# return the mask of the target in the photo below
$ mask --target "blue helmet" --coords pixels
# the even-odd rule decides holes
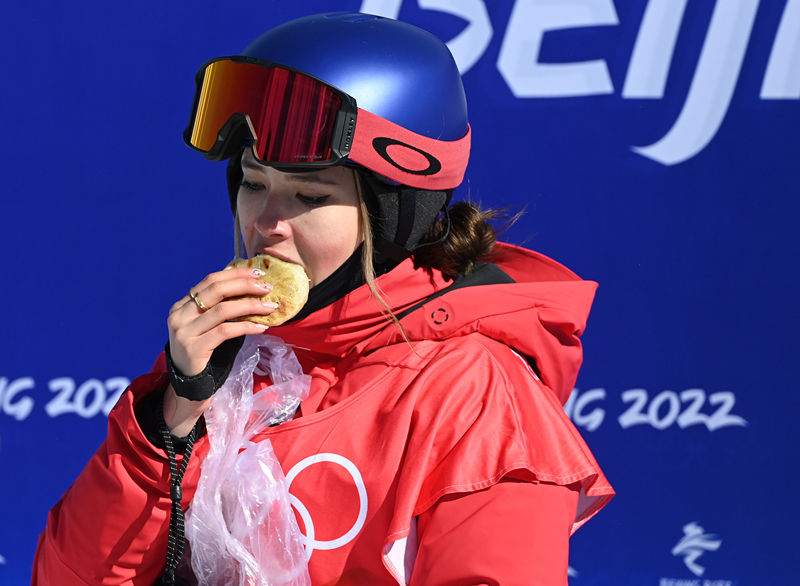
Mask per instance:
[[[447,46],[435,36],[415,26],[399,21],[377,16],[359,13],[336,12],[304,17],[280,25],[264,33],[244,49],[242,55],[283,64],[307,73],[347,93],[355,99],[359,107],[415,133],[437,140],[454,141],[463,138],[469,130],[466,99],[458,68]]]

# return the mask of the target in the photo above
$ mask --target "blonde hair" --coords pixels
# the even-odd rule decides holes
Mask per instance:
[[[361,262],[363,278],[373,296],[381,306],[383,314],[399,328],[406,342],[410,343],[403,327],[390,306],[381,294],[377,286],[374,265],[374,248],[372,224],[372,219],[367,205],[362,186],[360,172],[353,170],[360,209],[361,232],[363,237],[362,256]]]

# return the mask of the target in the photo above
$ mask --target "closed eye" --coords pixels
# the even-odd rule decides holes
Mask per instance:
[[[261,184],[248,181],[244,179],[240,182],[240,187],[248,191],[258,191],[264,188]]]
[[[317,196],[309,196],[298,193],[296,197],[305,204],[313,207],[322,205],[330,197],[329,195]]]

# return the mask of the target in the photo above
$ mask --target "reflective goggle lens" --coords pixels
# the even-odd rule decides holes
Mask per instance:
[[[190,145],[207,153],[217,144],[220,131],[233,115],[242,114],[247,116],[254,139],[255,155],[264,162],[291,164],[316,163],[338,160],[332,150],[337,115],[342,106],[342,99],[331,87],[306,75],[280,67],[224,59],[212,62],[205,67],[189,138]]]

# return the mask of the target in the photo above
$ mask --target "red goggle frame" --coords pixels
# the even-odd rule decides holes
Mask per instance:
[[[402,184],[425,189],[452,189],[461,182],[467,165],[470,145],[470,129],[462,138],[455,141],[436,140],[415,133],[358,107],[354,98],[327,83],[288,67],[248,57],[232,56],[210,60],[199,71],[196,78],[197,88],[190,122],[184,133],[184,142],[214,161],[230,157],[246,140],[251,143],[255,157],[264,164],[279,167],[302,169],[333,165],[348,159]]]

